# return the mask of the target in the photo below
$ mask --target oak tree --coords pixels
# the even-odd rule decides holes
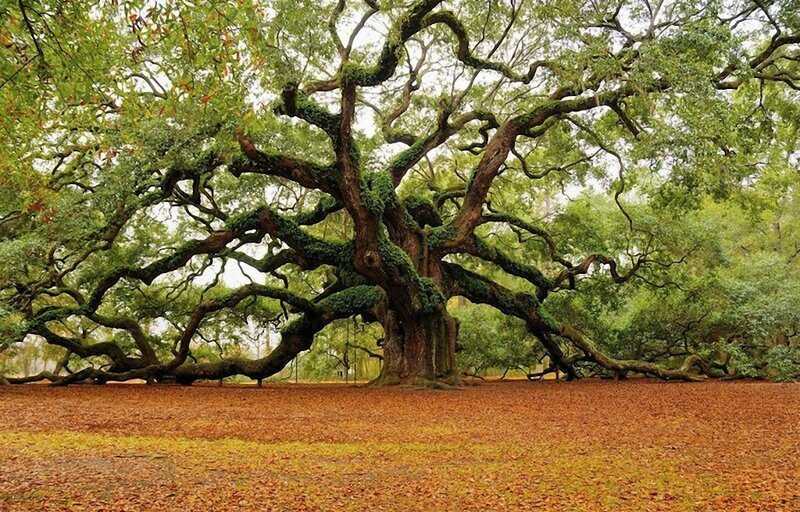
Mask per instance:
[[[383,366],[377,383],[460,384],[455,355],[459,327],[447,308],[449,298],[460,296],[520,319],[547,353],[554,369],[574,378],[581,364],[687,381],[716,373],[708,360],[691,353],[679,365],[612,357],[576,328],[547,310],[550,297],[575,292],[588,274],[618,284],[652,277],[675,260],[640,206],[657,203],[681,216],[696,199],[756,180],[764,168],[796,160],[797,91],[800,87],[800,11],[795,0],[648,0],[358,1],[222,0],[211,2],[108,0],[92,2],[20,0],[0,8],[0,130],[0,327],[6,347],[36,336],[66,351],[58,370],[11,382],[47,378],[60,383],[138,379],[182,382],[242,375],[261,381],[313,346],[314,336],[334,320],[356,316],[383,327]],[[591,253],[580,253],[570,237],[594,238],[593,227],[609,219],[584,217],[584,231],[565,234],[551,218],[578,185],[604,190],[622,221],[615,243],[598,239]],[[279,325],[280,341],[259,357],[222,349],[215,359],[198,357],[199,346],[226,344],[255,325]]]

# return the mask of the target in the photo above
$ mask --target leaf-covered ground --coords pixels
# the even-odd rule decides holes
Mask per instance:
[[[77,386],[61,389],[35,385],[0,388],[0,510],[213,511],[236,510],[502,510],[688,510],[800,510],[800,385],[755,383],[667,383],[637,380],[628,382],[586,381],[574,383],[488,383],[458,391],[359,388],[327,385],[281,385],[262,388],[230,387],[151,387],[140,385]]]

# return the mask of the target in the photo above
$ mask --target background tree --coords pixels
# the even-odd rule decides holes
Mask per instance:
[[[524,322],[517,318],[506,316],[491,307],[483,305],[466,305],[454,308],[453,313],[460,326],[458,340],[457,360],[463,373],[472,376],[480,377],[491,369],[497,370],[501,378],[512,372],[522,372],[526,375],[535,373],[534,369],[544,358],[545,354],[540,344],[528,331]]]
[[[139,378],[188,382],[240,374],[260,380],[283,369],[330,321],[360,315],[384,330],[381,383],[459,383],[455,351],[458,326],[446,308],[448,297],[461,296],[522,320],[559,370],[574,378],[582,365],[684,380],[715,373],[713,364],[692,351],[682,362],[613,358],[548,305],[587,278],[620,284],[639,280],[660,287],[659,274],[694,249],[690,239],[676,247],[659,222],[665,211],[682,217],[709,197],[722,197],[760,181],[771,169],[797,168],[797,102],[800,19],[794,0],[687,2],[614,1],[410,2],[219,1],[199,6],[178,1],[72,2],[24,0],[2,8],[0,90],[3,98],[0,211],[0,292],[4,346],[37,336],[84,363],[68,376],[44,375],[61,383]],[[234,337],[259,315],[281,323],[281,340],[269,354],[253,359],[221,347],[216,358],[197,358],[201,346]],[[573,206],[566,217],[556,215],[582,187],[605,191],[617,209],[598,218],[587,201]]]
[[[800,352],[797,341],[800,313],[796,306],[800,295],[797,257],[798,239],[797,209],[784,193],[764,182],[723,200],[707,201],[677,222],[661,217],[657,223],[677,248],[688,241],[695,247],[683,256],[681,263],[660,269],[659,281],[663,286],[656,287],[640,280],[619,291],[600,278],[583,282],[580,293],[562,294],[548,304],[558,316],[566,318],[597,339],[600,345],[617,357],[676,362],[692,354],[700,354],[711,363],[718,375],[787,379],[800,377]],[[590,201],[597,212],[611,213],[615,207],[593,196]],[[792,190],[797,184],[794,178],[782,183]],[[685,251],[678,249],[676,257]]]

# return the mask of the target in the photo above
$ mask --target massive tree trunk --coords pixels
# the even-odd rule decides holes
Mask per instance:
[[[394,310],[387,310],[382,313],[380,319],[385,331],[383,347],[384,351],[384,362],[380,376],[374,383],[379,384],[405,384],[424,385],[435,382],[457,386],[460,382],[455,356],[457,329],[455,320],[444,307],[435,313],[420,318],[413,322],[403,322]]]
[[[447,288],[440,256],[427,250],[427,241],[421,232],[413,233],[392,232],[394,240],[408,256],[408,262],[414,266],[401,273],[387,288],[386,298],[373,309],[376,318],[384,330],[384,361],[380,375],[372,384],[406,384],[428,386],[435,385],[440,386],[457,385],[461,383],[455,356],[457,332],[457,323],[447,310]],[[425,223],[418,217],[420,224]]]

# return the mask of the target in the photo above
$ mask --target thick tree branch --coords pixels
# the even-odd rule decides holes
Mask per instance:
[[[241,147],[247,158],[234,161],[230,166],[230,171],[234,176],[238,177],[245,173],[261,174],[289,179],[306,188],[320,190],[332,195],[338,195],[333,167],[320,165],[278,153],[270,153],[256,149],[254,143],[246,137],[240,134],[238,138]]]

